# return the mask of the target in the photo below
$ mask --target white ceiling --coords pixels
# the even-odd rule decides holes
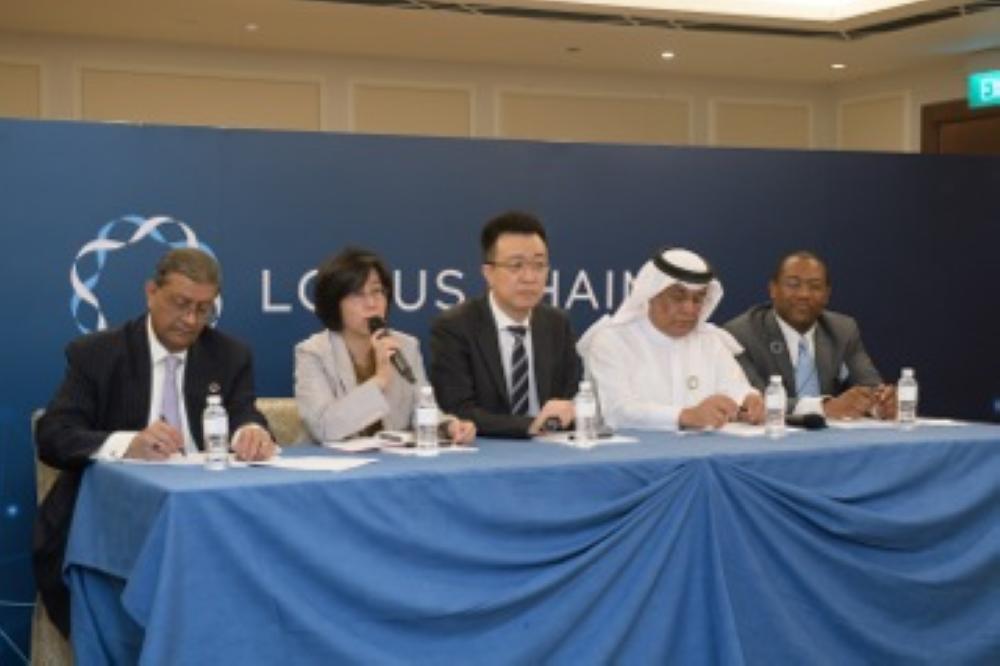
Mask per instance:
[[[394,0],[413,9],[332,2],[328,0],[3,0],[0,4],[0,31],[87,36],[193,45],[470,63],[581,68],[596,70],[813,82],[831,82],[926,66],[963,56],[1000,47],[1000,3],[908,2],[899,7],[833,21],[722,15],[718,0],[707,3],[717,10],[714,14],[656,9],[609,7],[611,2],[649,3],[654,0],[603,0],[604,5],[579,3],[602,0],[504,0],[458,5],[457,0]],[[704,23],[850,33],[866,26],[933,11],[950,11],[976,5],[978,12],[893,32],[854,39],[740,34],[704,30]],[[616,21],[631,16],[633,25],[611,25],[559,18],[489,16],[490,6],[614,16]],[[847,70],[834,71],[828,66],[835,61],[847,64]],[[829,10],[831,0],[805,0]],[[666,62],[658,55],[667,49],[677,56]],[[793,0],[761,0],[770,6],[789,3]],[[839,4],[858,8],[858,0]],[[676,0],[688,6],[700,4],[689,0]]]

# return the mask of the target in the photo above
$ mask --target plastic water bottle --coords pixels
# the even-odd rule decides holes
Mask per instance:
[[[213,394],[207,397],[207,404],[202,417],[206,469],[215,471],[227,469],[229,457],[229,431],[228,414],[222,405],[221,396]]]
[[[901,376],[897,385],[897,418],[900,425],[906,429],[912,428],[916,425],[918,396],[918,384],[915,378],[913,368],[906,367],[902,369]]]
[[[597,443],[597,406],[596,399],[590,381],[580,381],[578,392],[574,398],[575,444],[580,447],[591,447]]]
[[[765,432],[769,437],[777,438],[785,435],[785,422],[787,406],[787,395],[780,375],[771,375],[764,397],[765,407]]]
[[[418,403],[415,412],[416,451],[418,456],[436,456],[439,451],[438,437],[439,413],[432,386],[424,384],[420,387]]]

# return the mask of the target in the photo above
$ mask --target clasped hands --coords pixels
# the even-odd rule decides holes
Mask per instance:
[[[148,460],[166,460],[171,456],[184,450],[184,438],[180,431],[164,421],[156,421],[135,435],[124,454],[125,458]],[[276,446],[269,432],[258,424],[251,423],[240,428],[230,446],[238,460],[247,461],[265,460],[275,454]]]
[[[685,429],[702,429],[719,428],[729,422],[736,421],[752,424],[761,424],[764,419],[764,403],[760,394],[754,391],[747,394],[741,405],[728,396],[717,394],[709,396],[693,407],[682,409],[678,417],[678,425]]]
[[[823,405],[824,412],[827,418],[836,419],[852,419],[868,417],[885,420],[892,420],[896,418],[897,407],[895,386],[883,384],[876,387],[862,386],[853,386],[836,397],[826,400]]]

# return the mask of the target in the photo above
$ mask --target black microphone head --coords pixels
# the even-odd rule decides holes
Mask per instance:
[[[373,333],[386,328],[386,322],[384,318],[378,316],[374,316],[367,319],[367,324],[370,332]]]

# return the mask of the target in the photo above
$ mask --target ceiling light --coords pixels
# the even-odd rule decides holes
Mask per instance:
[[[661,59],[666,60],[671,60],[675,57],[675,53],[672,51],[662,51],[660,55]]]
[[[244,28],[246,32],[252,33],[258,31],[260,25],[250,22],[245,24]]]
[[[846,64],[842,63],[834,63],[830,65],[830,68],[836,70],[842,70],[847,68]]]

